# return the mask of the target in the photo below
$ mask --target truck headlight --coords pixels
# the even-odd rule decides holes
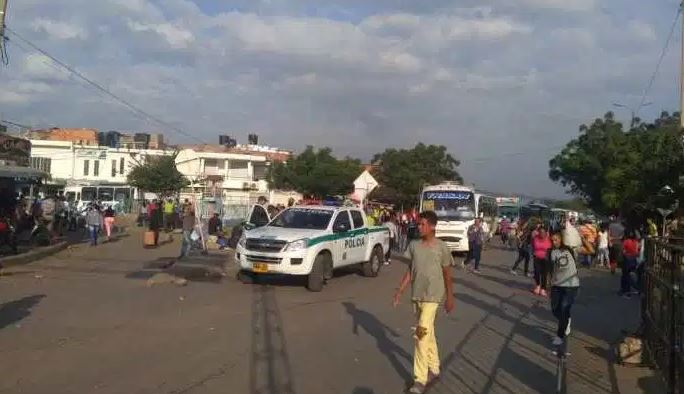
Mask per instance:
[[[303,240],[299,240],[288,243],[283,250],[284,252],[288,252],[299,251],[306,249],[308,245],[308,239],[301,239]]]
[[[240,238],[238,244],[240,247],[245,248],[246,246],[246,236],[244,233]]]

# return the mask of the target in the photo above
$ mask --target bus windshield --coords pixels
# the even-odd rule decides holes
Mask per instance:
[[[103,201],[113,201],[114,189],[115,188],[109,187],[100,187],[98,190],[98,200]]]
[[[467,191],[429,191],[423,193],[422,204],[422,211],[426,211],[431,210],[435,212],[439,221],[466,221],[475,219],[475,212],[474,193]]]
[[[520,214],[520,210],[518,206],[512,206],[502,205],[504,206],[499,206],[499,215],[503,217],[505,217],[509,219],[514,219],[518,218]]]
[[[94,187],[83,187],[81,193],[81,200],[84,201],[94,201],[96,198],[97,189]]]

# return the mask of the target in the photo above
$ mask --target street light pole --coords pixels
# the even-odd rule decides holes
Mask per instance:
[[[614,108],[615,107],[622,108],[629,110],[631,115],[630,122],[630,129],[634,127],[635,125],[637,112],[642,108],[654,104],[651,102],[647,102],[641,104],[635,109],[624,104],[620,103],[613,103]]]

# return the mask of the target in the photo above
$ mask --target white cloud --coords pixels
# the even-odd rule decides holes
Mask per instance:
[[[366,158],[389,145],[409,145],[419,141],[446,145],[458,156],[468,159],[522,151],[530,155],[505,156],[494,165],[464,161],[462,169],[468,180],[495,190],[548,194],[559,191],[547,181],[546,164],[552,152],[546,148],[564,143],[577,131],[577,123],[601,114],[614,101],[623,101],[639,95],[659,53],[663,27],[671,20],[671,12],[646,15],[635,0],[605,0],[600,4],[621,15],[600,11],[596,0],[463,0],[457,4],[444,0],[409,2],[377,0],[372,8],[363,0],[301,0],[270,2],[244,1],[232,11],[210,15],[188,0],[100,0],[95,8],[89,0],[64,0],[37,7],[35,2],[14,2],[13,19],[33,21],[26,29],[14,24],[14,29],[116,93],[153,114],[213,143],[222,130],[256,130],[267,143],[297,149],[307,143],[332,146],[338,152]],[[134,130],[159,130],[160,125],[140,118],[54,68],[40,54],[23,57],[18,51],[7,71],[11,78],[0,91],[0,99],[15,120],[43,118],[49,124]],[[652,94],[663,96],[663,106],[669,105],[670,79],[676,78],[676,51],[670,51]],[[169,139],[182,143],[186,138],[170,134]],[[520,168],[535,167],[520,178]],[[316,17],[305,14],[314,5]],[[331,9],[336,18],[322,17]]]
[[[60,21],[56,21],[45,18],[37,18],[30,23],[34,31],[44,33],[53,38],[61,40],[78,39],[86,39],[88,35],[86,31],[82,27]]]
[[[170,46],[175,49],[179,49],[188,48],[193,42],[195,38],[192,32],[169,23],[162,23],[158,24],[144,23],[129,20],[128,23],[129,28],[135,32],[153,32],[163,37]]]

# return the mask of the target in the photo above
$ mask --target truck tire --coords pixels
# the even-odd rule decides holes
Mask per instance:
[[[362,272],[365,277],[377,277],[379,274],[380,268],[384,259],[384,255],[382,251],[382,247],[376,246],[373,250],[368,261],[362,264]]]
[[[325,281],[326,271],[328,271],[327,265],[328,267],[329,261],[328,257],[324,254],[319,254],[316,258],[313,264],[312,269],[308,276],[307,281],[307,290],[314,292],[318,292],[322,291]]]

